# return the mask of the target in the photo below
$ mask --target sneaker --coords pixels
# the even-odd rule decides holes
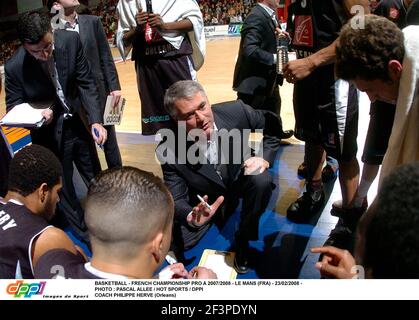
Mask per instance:
[[[325,196],[324,195],[323,188],[316,190],[311,190],[308,188],[303,194],[300,198],[298,198],[295,202],[291,204],[287,210],[287,218],[293,221],[297,221],[305,219],[303,218],[308,218],[317,212],[323,206]]]

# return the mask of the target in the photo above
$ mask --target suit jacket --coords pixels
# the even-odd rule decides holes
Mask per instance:
[[[272,19],[263,7],[256,5],[248,16],[244,22],[241,32],[241,39],[238,57],[234,72],[233,89],[240,93],[253,95],[253,94],[270,96],[273,92],[274,88],[277,84],[282,84],[282,76],[278,77],[274,60],[273,54],[276,54],[276,48],[275,25]]]
[[[239,164],[230,164],[226,165],[229,184],[227,185],[221,180],[212,164],[192,165],[186,161],[186,164],[180,164],[179,158],[177,152],[179,148],[175,143],[175,146],[170,146],[168,152],[175,152],[175,163],[162,164],[162,169],[165,182],[172,194],[175,202],[175,216],[182,223],[186,224],[186,217],[193,207],[198,204],[197,194],[209,196],[209,203],[213,202],[221,195],[225,196],[227,202],[229,186],[239,177],[242,170],[242,164],[250,155],[243,155]],[[249,106],[244,104],[240,99],[235,101],[222,103],[213,106],[214,120],[218,130],[225,129],[229,131],[233,129],[238,129],[241,134],[241,146],[248,143],[249,135],[243,132],[244,128],[252,130],[259,129],[264,129],[263,150],[263,158],[272,165],[277,151],[279,147],[279,139],[273,137],[280,135],[278,118],[274,114],[267,111],[255,110]],[[163,142],[157,147],[156,154],[160,160],[164,151]],[[233,155],[234,149],[231,141],[227,152],[229,152],[229,160],[233,159]]]
[[[103,123],[103,115],[99,104],[97,88],[88,63],[84,54],[78,33],[60,30],[56,30],[54,34],[54,57],[59,79],[67,104],[73,113],[77,113],[83,119],[86,112],[88,124]],[[55,138],[60,144],[62,130],[55,127],[62,125],[62,121],[57,121],[64,110],[60,103],[54,86],[50,78],[46,73],[39,62],[21,46],[12,57],[5,64],[6,107],[8,111],[16,105],[26,102],[30,103],[53,102],[54,119],[52,123],[40,129],[37,135],[50,138],[51,133],[55,133]]]
[[[107,96],[110,92],[121,89],[118,76],[111,52],[103,26],[99,17],[88,15],[79,15],[78,17],[80,38],[87,59],[90,64],[94,78],[98,88],[100,105],[104,109]]]

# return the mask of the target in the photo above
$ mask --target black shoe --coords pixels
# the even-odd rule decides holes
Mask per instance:
[[[247,259],[243,259],[241,256],[240,258],[237,252],[234,261],[234,268],[237,273],[241,274],[245,274],[249,272],[248,261]]]
[[[339,220],[335,227],[331,232],[328,238],[325,242],[323,246],[331,246],[347,250],[353,254],[354,250],[355,240],[355,233],[356,225],[350,224],[349,226],[343,219],[339,219]],[[322,254],[319,259],[322,260]]]
[[[294,131],[292,130],[284,130],[286,131],[282,131],[282,133],[280,135],[280,139],[287,139],[291,138],[294,134]]]
[[[304,162],[300,164],[297,170],[297,174],[301,177],[305,179],[307,176],[307,168],[305,162]]]
[[[320,209],[324,202],[324,195],[323,188],[316,190],[311,190],[308,188],[303,194],[303,195],[294,202],[290,206],[287,210],[287,218],[292,221],[299,221],[310,217],[314,214]]]
[[[325,246],[334,246],[341,249],[345,249],[349,251],[353,254],[355,241],[356,231],[358,223],[362,216],[365,211],[363,208],[352,208],[350,209],[345,209],[344,214],[339,218],[338,222],[335,227],[331,232],[329,236],[324,245]]]
[[[324,182],[328,182],[336,178],[337,176],[337,168],[333,168],[331,165],[328,164],[323,168],[322,173],[322,181]]]
[[[336,178],[337,176],[337,168],[334,168],[328,164],[322,169],[322,181],[324,182],[328,182]],[[304,162],[299,165],[299,166],[297,170],[297,174],[301,177],[305,179],[306,179],[308,174],[307,169],[305,162]]]
[[[338,200],[336,201],[332,204],[331,215],[334,216],[348,220],[352,219],[356,219],[359,220],[359,219],[368,208],[368,202],[366,197],[365,197],[362,203],[361,207],[343,208],[342,205],[342,200]]]
[[[237,273],[242,274],[249,272],[248,262],[249,252],[250,251],[248,241],[236,241],[236,253],[234,261],[234,269],[235,269]]]

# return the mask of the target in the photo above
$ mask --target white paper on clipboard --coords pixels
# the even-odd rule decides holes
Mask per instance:
[[[227,280],[236,279],[237,273],[234,268],[234,260],[235,254],[234,252],[220,251],[208,249],[205,249],[199,262],[199,266],[205,267],[213,270],[216,274],[218,279]]]

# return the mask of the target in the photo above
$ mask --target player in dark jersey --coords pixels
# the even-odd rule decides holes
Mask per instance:
[[[61,250],[53,250],[42,256],[34,271],[37,278],[86,278],[90,279],[99,278],[151,278],[155,272],[164,261],[170,246],[174,211],[174,203],[171,195],[161,179],[148,172],[131,167],[123,167],[107,170],[98,175],[90,186],[86,203],[85,218],[89,231],[93,254],[91,262],[85,263],[81,257]],[[177,263],[170,266],[164,272],[169,273],[169,277],[191,277],[194,272],[196,278],[216,278],[215,274],[211,270],[204,268],[193,269],[189,274],[181,263]]]
[[[294,31],[292,43],[297,53],[297,60],[289,62],[284,69],[286,80],[294,84],[294,108],[296,120],[296,137],[306,141],[306,156],[308,172],[307,179],[307,191],[295,202],[288,208],[288,216],[292,219],[299,219],[317,211],[322,205],[324,198],[322,187],[321,173],[325,155],[325,151],[338,160],[340,171],[339,176],[345,207],[349,207],[356,190],[358,183],[359,168],[356,158],[357,145],[356,145],[358,108],[357,99],[357,93],[354,87],[335,79],[333,62],[335,45],[341,27],[350,17],[350,12],[355,5],[365,13],[369,12],[368,1],[358,0],[349,0],[341,1],[333,0],[317,2],[310,0],[297,0],[294,12]]]
[[[398,25],[401,30],[407,25],[406,20],[406,15],[409,7],[414,0],[381,0],[378,5],[374,12],[374,14],[385,17]]]
[[[370,110],[370,120],[362,157],[363,167],[361,178],[353,203],[353,214],[360,216],[366,211],[368,205],[367,196],[368,192],[378,173],[386,152],[394,120],[396,106],[394,104],[377,100],[371,103]],[[387,18],[391,21],[397,24],[400,29],[404,28],[409,24],[406,20],[407,12],[413,2],[410,0],[381,0],[373,13]],[[345,216],[345,210],[342,209],[342,201],[338,199],[333,205],[332,213],[340,217]],[[339,242],[333,245],[340,246]]]
[[[20,150],[11,161],[9,174],[8,193],[1,201],[0,208],[0,279],[33,278],[33,268],[39,257],[50,249],[59,248],[65,249],[76,254],[78,251],[68,236],[61,230],[49,225],[48,221],[54,214],[56,205],[59,199],[58,194],[62,186],[61,177],[62,171],[60,162],[50,150],[38,145],[31,145]]]
[[[419,25],[419,0],[413,0],[410,6],[409,7],[406,17],[406,21],[407,25]]]
[[[287,81],[295,84],[294,89],[294,109],[296,121],[295,137],[305,141],[306,154],[305,158],[308,172],[306,190],[298,200],[291,204],[287,211],[287,217],[298,222],[317,212],[322,206],[324,202],[324,196],[321,175],[326,152],[339,161],[339,179],[342,191],[343,207],[347,209],[351,207],[354,196],[358,186],[359,174],[359,166],[356,158],[357,146],[358,109],[357,92],[353,85],[335,78],[334,69],[335,48],[341,27],[351,16],[356,14],[361,15],[369,13],[369,2],[365,0],[327,0],[322,1],[306,0],[297,0],[294,10],[294,31],[292,44],[297,54],[297,60],[291,61],[284,68],[284,75]]]

